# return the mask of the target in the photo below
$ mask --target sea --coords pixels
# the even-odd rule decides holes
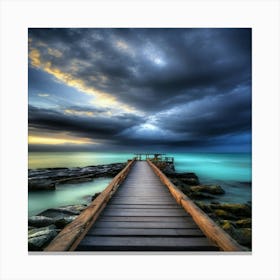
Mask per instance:
[[[251,202],[252,198],[252,162],[251,153],[166,153],[165,156],[174,157],[175,169],[178,172],[195,172],[199,179],[201,184],[218,184],[225,190],[225,194],[218,197],[216,201],[220,202],[241,203]],[[99,178],[90,182],[86,182],[77,184],[65,184],[57,185],[56,191],[29,192],[28,197],[28,216],[35,215],[49,208],[57,207],[67,205],[88,203],[91,195],[101,191],[108,185],[111,179],[107,178]],[[129,159],[133,158],[134,153],[74,152],[30,152],[28,156],[28,169],[63,167],[83,167],[91,165],[107,164],[112,163],[125,162]]]

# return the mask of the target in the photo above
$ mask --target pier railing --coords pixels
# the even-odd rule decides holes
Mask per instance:
[[[176,187],[166,176],[152,161],[148,159],[147,161],[156,174],[157,174],[164,185],[166,185],[172,195],[180,206],[184,208],[186,212],[190,214],[195,222],[206,236],[216,244],[221,250],[226,251],[246,251],[246,248],[240,245],[228,234],[220,227],[206,214],[197,206],[193,202],[190,198],[189,198]]]
[[[73,251],[84,237],[90,228],[95,222],[102,211],[106,206],[108,202],[119,186],[123,182],[130,170],[135,161],[136,160],[132,160],[127,163],[125,168],[119,173],[118,173],[110,183],[84,211],[72,222],[65,227],[52,241],[45,249],[44,251]]]
[[[149,160],[157,162],[159,162],[174,163],[174,159],[173,157],[169,157],[163,156],[166,154],[156,153],[135,153],[135,155],[134,159],[137,160]]]

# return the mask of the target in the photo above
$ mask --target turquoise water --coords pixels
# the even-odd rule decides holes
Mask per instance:
[[[175,160],[175,168],[177,172],[195,172],[199,177],[201,184],[219,184],[225,189],[226,194],[219,197],[218,201],[227,202],[244,202],[251,201],[251,154],[224,154],[202,153],[181,153],[179,154],[166,154],[166,156],[173,156]],[[111,179],[100,178],[90,182],[75,184],[70,184],[58,185],[56,191],[34,192],[30,192],[28,198],[29,215],[34,215],[48,208],[87,202],[88,196],[92,195],[97,192],[101,191],[107,186]],[[130,153],[95,153],[81,152],[43,153],[33,152],[29,154],[29,168],[64,167],[80,167],[92,165],[105,164],[117,162],[125,162],[134,156]]]
[[[234,181],[238,181],[251,182],[251,154],[208,154],[173,154],[175,159],[175,163],[176,171],[180,172],[189,171],[195,172],[201,180],[208,181],[217,180]]]
[[[177,172],[194,172],[199,176],[201,180],[209,181],[213,180],[238,181],[251,181],[251,154],[224,154],[202,153],[182,153],[180,154],[166,154],[166,156],[173,156],[175,159],[175,167]],[[133,157],[133,153],[99,153],[77,152],[65,152],[57,153],[53,152],[45,153],[34,153],[29,153],[29,160],[28,164],[30,169],[35,168],[58,167],[82,167],[92,165],[105,164],[117,162],[125,162]]]
[[[251,154],[222,154],[204,153],[198,154],[173,154],[175,161],[175,167],[177,172],[183,172],[188,171],[195,172],[199,178],[201,184],[219,184],[225,191],[225,195],[219,196],[217,200],[221,202],[244,203],[252,200],[252,189],[251,185],[252,177],[251,165],[252,166]]]
[[[113,178],[99,178],[92,181],[93,182],[88,182],[76,184],[65,184],[57,185],[55,191],[51,191],[29,192],[28,197],[28,215],[30,216],[35,215],[49,208],[57,207],[67,205],[83,203],[89,202],[88,197],[106,188],[106,187]],[[125,162],[132,157],[132,154],[111,153],[105,154],[105,153],[63,152],[59,153],[55,152],[42,153],[34,152],[30,152],[28,159],[28,168],[32,169],[37,168],[62,167],[82,167],[92,165],[106,164],[118,162]]]
[[[76,184],[65,184],[57,185],[55,191],[47,191],[33,192],[29,192],[28,197],[28,216],[35,215],[49,208],[57,207],[62,206],[74,204],[82,204],[90,202],[90,199],[92,195],[103,190],[109,183],[112,180],[108,178],[98,178],[91,182],[87,182]]]

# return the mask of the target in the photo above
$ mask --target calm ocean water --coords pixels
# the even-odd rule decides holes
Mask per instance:
[[[226,194],[220,197],[219,201],[230,202],[244,202],[251,201],[251,154],[235,154],[193,153],[186,153],[174,154],[170,153],[165,156],[173,156],[175,159],[175,167],[177,172],[195,172],[198,176],[202,184],[219,184],[225,189]],[[86,202],[88,196],[100,191],[104,189],[108,184],[110,180],[100,178],[92,182],[88,182],[74,185],[70,184],[60,185],[55,192],[47,192],[29,193],[29,215],[33,215],[45,209],[69,204],[82,203]],[[133,154],[127,153],[99,153],[77,152],[63,152],[59,153],[49,152],[40,153],[36,152],[29,153],[28,165],[30,169],[36,168],[57,167],[81,167],[91,165],[105,164],[117,162],[124,162],[133,157]]]

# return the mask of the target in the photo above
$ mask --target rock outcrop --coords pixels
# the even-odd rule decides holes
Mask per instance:
[[[30,191],[51,190],[55,190],[56,183],[79,183],[93,180],[94,178],[101,177],[113,177],[116,175],[125,167],[126,163],[113,163],[115,164],[100,165],[94,166],[90,166],[79,168],[80,167],[72,168],[52,168],[30,169],[28,171],[28,190]]]
[[[198,202],[197,200],[196,204],[205,212],[218,224],[236,240],[240,244],[249,248],[251,248],[252,231],[251,226],[252,228],[251,211],[251,205],[248,203],[220,203],[216,202],[208,203]]]
[[[195,173],[188,172],[180,173],[174,172],[176,170],[166,169],[159,165],[158,166],[169,178],[173,184],[190,198],[212,219],[219,225],[240,244],[250,249],[252,240],[251,207],[251,203],[224,203],[216,202],[225,194],[225,190],[220,185],[204,185],[200,184],[199,179]],[[202,202],[202,200],[212,201],[207,203]]]
[[[88,206],[83,204],[82,205],[78,205],[71,205],[48,209],[42,212],[37,215],[33,216],[28,219],[28,247],[29,251],[40,251],[44,249],[50,242],[66,225],[75,220],[80,213]]]
[[[28,233],[28,250],[31,251],[40,251],[47,244],[57,235],[59,231],[54,225],[49,225],[51,226],[37,228],[29,230]]]

